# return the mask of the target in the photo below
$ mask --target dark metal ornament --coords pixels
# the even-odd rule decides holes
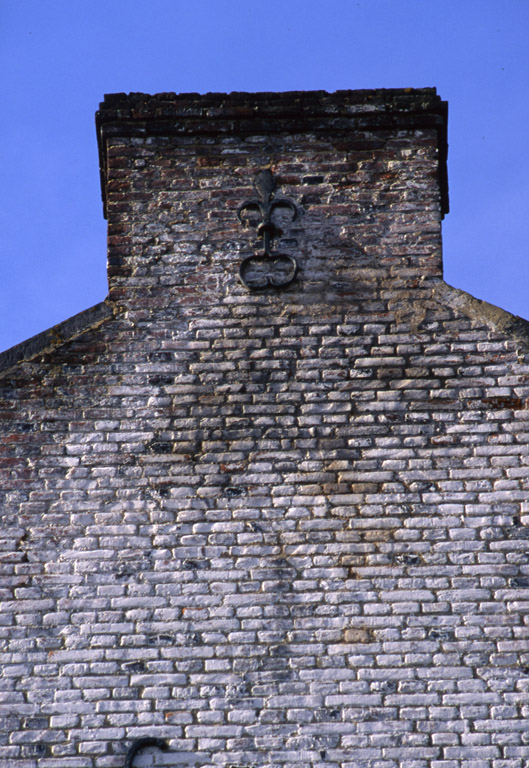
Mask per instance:
[[[271,252],[272,240],[282,232],[273,222],[272,217],[274,210],[278,208],[286,208],[292,212],[292,222],[297,216],[297,209],[294,203],[287,199],[274,199],[276,183],[271,171],[267,169],[259,172],[253,182],[259,198],[246,201],[238,208],[237,215],[242,224],[248,223],[248,216],[243,216],[243,212],[256,211],[261,215],[262,220],[257,227],[257,235],[263,239],[263,253],[247,257],[242,262],[239,269],[240,280],[248,289],[255,290],[269,287],[280,288],[285,287],[293,281],[296,275],[298,267],[296,260],[290,255]]]
[[[168,750],[168,745],[163,739],[152,737],[146,737],[135,740],[129,749],[128,749],[126,757],[125,768],[132,768],[133,761],[138,752],[148,747],[156,747],[161,750]]]

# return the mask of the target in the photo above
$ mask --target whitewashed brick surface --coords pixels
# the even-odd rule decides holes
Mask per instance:
[[[0,461],[2,528],[0,547],[0,765],[16,768],[119,768],[136,738],[162,737],[169,749],[142,749],[133,764],[295,768],[524,768],[529,758],[529,506],[529,377],[527,324],[442,282],[441,241],[443,108],[433,90],[305,94],[106,97],[99,119],[109,237],[109,298],[105,303],[0,356]],[[268,166],[278,181],[277,197],[293,200],[300,214],[295,221],[277,211],[283,233],[273,246],[297,258],[300,274],[287,289],[250,292],[237,281],[238,264],[259,246],[254,231],[237,220],[237,207],[252,196],[255,173]]]

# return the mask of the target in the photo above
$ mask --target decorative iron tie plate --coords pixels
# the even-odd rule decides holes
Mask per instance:
[[[254,182],[254,186],[259,198],[246,201],[238,208],[237,215],[242,224],[249,224],[249,216],[244,216],[242,212],[257,211],[263,219],[257,226],[257,234],[263,241],[263,253],[250,256],[243,260],[239,269],[240,280],[247,289],[254,290],[263,289],[268,287],[281,288],[288,286],[295,278],[298,267],[296,260],[290,255],[272,252],[271,245],[273,238],[281,234],[281,230],[273,223],[272,218],[273,212],[278,208],[288,208],[292,213],[292,222],[297,216],[297,209],[295,204],[287,199],[274,199],[274,193],[277,186],[271,170],[259,171]]]

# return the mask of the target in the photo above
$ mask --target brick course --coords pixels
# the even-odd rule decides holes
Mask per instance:
[[[100,305],[0,355],[1,599],[0,764],[21,768],[118,768],[135,738],[162,737],[170,749],[143,749],[134,765],[318,766],[331,768],[522,768],[529,756],[525,717],[529,709],[528,591],[529,325],[442,282],[441,219],[446,210],[446,107],[432,89],[301,94],[116,95],[105,98],[98,115],[103,195],[109,234],[109,298]],[[260,247],[254,228],[237,220],[237,208],[254,195],[255,173],[270,168],[278,184],[276,198],[293,200],[299,216],[278,209],[275,250],[296,257],[300,269],[293,284],[251,292],[238,281],[238,264]]]

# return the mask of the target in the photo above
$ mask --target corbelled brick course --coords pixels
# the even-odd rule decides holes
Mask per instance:
[[[529,710],[529,517],[527,503],[529,468],[529,325],[448,286],[442,281],[441,218],[446,209],[446,108],[433,89],[326,93],[107,96],[98,115],[103,194],[109,229],[109,298],[102,304],[0,356],[1,612],[0,764],[17,768],[119,768],[135,739],[164,738],[168,751],[146,746],[133,765],[359,768],[523,768],[529,756],[526,716]],[[264,167],[274,171],[277,198],[294,201],[299,216],[277,208],[274,250],[297,258],[299,274],[287,288],[250,291],[237,279],[240,262],[261,248],[255,229],[236,218],[239,206],[256,195],[252,181]]]

